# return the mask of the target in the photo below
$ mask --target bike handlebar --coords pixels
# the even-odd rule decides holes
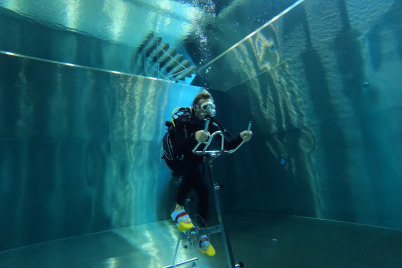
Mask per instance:
[[[205,145],[203,150],[201,151],[197,151],[198,147],[202,144],[202,142],[198,142],[198,144],[193,148],[192,152],[197,155],[204,155],[208,154],[216,156],[216,155],[225,154],[229,154],[233,153],[239,149],[243,144],[244,140],[235,148],[231,150],[225,150],[224,147],[224,142],[225,140],[222,131],[217,131],[210,135],[210,136]],[[221,146],[220,150],[207,151],[207,150],[211,143],[213,139],[217,135],[221,136]],[[205,125],[204,131],[207,132],[209,126],[210,120],[211,119],[207,119]],[[248,131],[252,130],[251,129],[252,121],[249,121],[248,127]]]

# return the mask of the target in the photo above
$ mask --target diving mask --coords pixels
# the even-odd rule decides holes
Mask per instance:
[[[210,101],[206,101],[208,102],[205,102],[198,106],[202,109],[201,115],[208,117],[214,117],[216,114],[215,105]]]

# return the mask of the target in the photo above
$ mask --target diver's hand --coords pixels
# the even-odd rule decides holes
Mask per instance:
[[[195,139],[199,142],[204,143],[209,139],[210,133],[203,130],[200,130],[195,133]]]
[[[244,140],[242,141],[246,142],[250,141],[251,138],[253,133],[250,131],[249,131],[245,130],[247,131],[243,131],[240,133],[240,137]]]

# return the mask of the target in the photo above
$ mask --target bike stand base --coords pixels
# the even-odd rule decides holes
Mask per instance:
[[[194,239],[198,233],[194,231],[195,229],[196,228],[191,228],[186,231],[181,233],[178,239],[175,252],[174,254],[173,265],[169,265],[161,268],[165,268],[176,267],[184,264],[193,263],[193,267],[197,266],[196,265],[195,261],[198,261],[198,257],[192,258],[185,261],[180,262],[176,262],[177,260],[180,244],[182,244],[182,248],[188,249],[187,248],[188,246],[183,244],[186,241],[194,246]]]
[[[171,265],[163,267],[161,268],[171,268],[186,264],[194,262],[192,263],[196,264],[194,263],[199,260],[198,259],[197,257],[184,261],[180,262],[174,265]]]

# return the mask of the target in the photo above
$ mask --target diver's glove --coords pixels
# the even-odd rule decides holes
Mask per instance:
[[[241,139],[242,138],[244,142],[246,142],[250,141],[251,138],[253,134],[251,131],[244,130],[246,131],[242,131],[240,134]]]
[[[210,133],[203,130],[200,130],[195,133],[195,139],[199,142],[203,143],[207,142],[210,136]]]

